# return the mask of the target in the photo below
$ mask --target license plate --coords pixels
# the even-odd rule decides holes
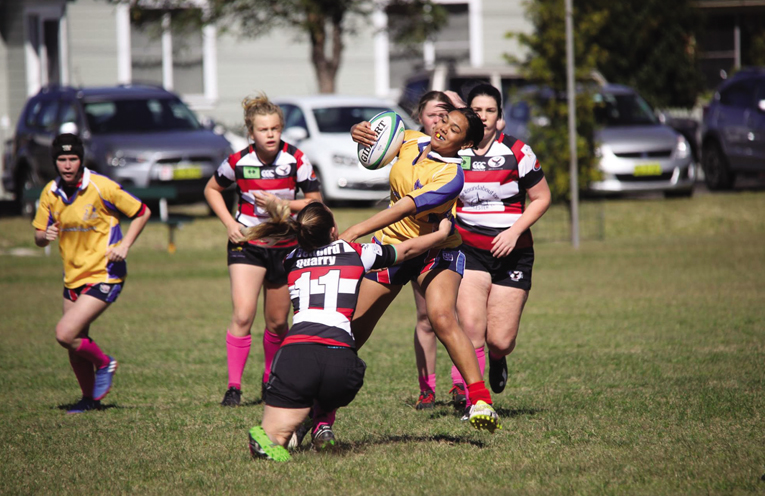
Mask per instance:
[[[163,181],[180,180],[188,180],[199,179],[203,177],[203,170],[201,165],[165,165],[160,168],[158,175],[159,179]]]
[[[636,165],[634,169],[634,176],[657,176],[662,174],[662,169],[660,164],[645,164],[641,165]]]

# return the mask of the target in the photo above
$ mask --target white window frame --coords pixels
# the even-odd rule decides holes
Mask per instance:
[[[49,84],[47,70],[48,55],[44,40],[44,22],[54,20],[58,22],[59,76],[61,85],[69,85],[68,27],[65,12],[65,3],[57,6],[29,6],[24,9],[24,45],[26,68],[27,95],[31,96],[38,93],[40,89]],[[29,28],[32,17],[37,17],[37,46],[33,45]]]
[[[218,100],[217,67],[217,29],[213,24],[203,26],[202,31],[203,52],[202,57],[203,85],[203,94],[183,94],[179,96],[194,110],[209,110],[213,109]],[[132,81],[131,27],[130,22],[130,3],[119,3],[117,13],[118,74],[119,83],[127,84]],[[172,91],[174,86],[173,76],[172,45],[172,39],[169,13],[163,17],[162,52],[162,63],[163,87]],[[206,0],[193,0],[185,3],[190,8],[198,8],[204,11],[209,8]],[[151,8],[151,1],[140,2],[143,8]]]

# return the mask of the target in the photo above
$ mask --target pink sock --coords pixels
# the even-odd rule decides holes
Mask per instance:
[[[73,352],[78,356],[92,363],[98,369],[105,367],[111,362],[108,356],[104,354],[97,344],[91,338],[82,338],[80,346]]]
[[[77,353],[69,349],[69,360],[82,391],[82,396],[85,398],[92,398],[92,396],[95,378],[95,372],[94,365],[90,362],[77,355]]]
[[[284,337],[274,333],[267,329],[264,329],[263,339],[264,361],[265,369],[263,377],[263,381],[264,383],[268,381],[270,375],[270,371],[273,359],[276,353],[280,347]]]
[[[315,403],[313,409],[313,420],[312,431],[314,434],[321,424],[326,424],[330,426],[334,425],[336,418],[336,414],[337,410],[333,410],[329,412],[324,412],[318,405],[318,403]]]
[[[430,374],[425,377],[421,376],[418,376],[419,384],[421,391],[431,391],[435,392],[436,384],[436,374]]]
[[[485,353],[485,347],[480,348],[475,350],[476,356],[478,361],[480,373],[482,378],[484,376],[486,360]],[[453,384],[461,384],[465,385],[465,382],[463,378],[457,368],[453,364],[452,368],[451,373]],[[468,406],[472,404],[470,400],[469,394],[467,388],[465,388],[465,393],[467,400],[467,404]]]
[[[248,357],[251,345],[251,335],[240,337],[233,336],[228,330],[226,337],[227,353],[227,359],[229,380],[228,387],[235,387],[240,390],[242,376]]]

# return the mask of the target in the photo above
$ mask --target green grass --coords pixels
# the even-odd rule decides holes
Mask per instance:
[[[178,232],[176,255],[165,253],[166,229],[152,224],[130,255],[130,278],[119,301],[93,325],[92,336],[121,363],[106,411],[67,417],[62,409],[77,400],[79,391],[64,352],[55,342],[53,330],[61,310],[61,266],[58,256],[0,256],[0,375],[3,387],[0,397],[0,494],[349,494],[647,494],[764,494],[765,462],[765,193],[740,193],[670,201],[640,200],[607,201],[582,208],[602,209],[603,241],[585,241],[578,252],[565,243],[538,243],[532,293],[523,318],[518,347],[509,360],[510,378],[506,392],[494,398],[505,428],[493,435],[473,431],[446,405],[450,365],[443,348],[439,348],[437,408],[430,414],[412,408],[418,392],[412,347],[413,303],[408,288],[399,296],[360,355],[368,364],[366,383],[355,402],[339,413],[336,429],[342,448],[338,455],[324,455],[303,449],[286,465],[251,460],[246,447],[247,430],[262,418],[258,380],[262,371],[262,351],[255,345],[243,379],[245,407],[224,410],[218,405],[226,385],[224,336],[231,309],[225,259],[225,231],[217,220],[202,217]],[[24,219],[0,219],[0,251],[33,247],[31,226]],[[340,229],[371,214],[371,210],[336,209]],[[554,230],[552,218],[566,213],[559,208],[538,226],[539,239]],[[257,343],[263,327],[260,314],[253,328]]]

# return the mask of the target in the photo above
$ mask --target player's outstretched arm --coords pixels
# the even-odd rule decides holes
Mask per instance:
[[[387,209],[381,211],[370,218],[347,229],[340,235],[340,239],[349,242],[353,242],[360,237],[371,233],[401,220],[408,216],[416,213],[416,206],[414,201],[411,197],[406,196]]]
[[[439,229],[435,232],[407,240],[395,246],[397,253],[397,258],[395,264],[399,264],[416,256],[424,252],[447,239],[453,227],[452,221],[444,217],[439,224]]]

